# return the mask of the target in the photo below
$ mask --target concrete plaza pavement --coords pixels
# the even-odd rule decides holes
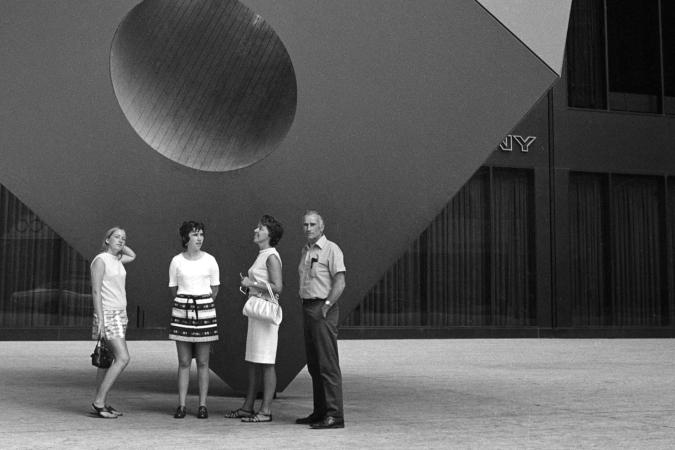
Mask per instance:
[[[216,376],[212,377],[209,402],[210,419],[200,421],[193,416],[197,406],[194,368],[187,418],[178,420],[171,418],[176,405],[175,375],[176,363],[174,343],[167,341],[129,341],[132,362],[112,391],[111,403],[126,414],[115,421],[98,419],[89,414],[96,370],[88,363],[93,341],[0,342],[0,448],[258,448],[675,448],[675,340],[661,339],[564,339],[463,340],[347,340],[339,342],[344,382],[346,429],[312,430],[293,421],[311,411],[311,382],[305,368],[275,401],[272,424],[248,424],[223,417],[224,410],[240,406],[241,398]]]

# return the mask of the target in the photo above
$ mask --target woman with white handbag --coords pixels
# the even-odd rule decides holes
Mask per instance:
[[[242,407],[225,413],[225,418],[241,418],[242,422],[255,423],[272,421],[271,405],[276,389],[276,381],[275,362],[281,313],[278,299],[283,287],[282,278],[282,265],[280,257],[275,247],[283,235],[283,226],[271,215],[263,215],[254,231],[254,241],[259,247],[258,256],[248,271],[247,277],[242,275],[241,286],[247,294],[248,298],[244,313],[248,318],[248,326],[245,359],[248,363],[248,387],[246,397]],[[254,410],[257,391],[258,371],[262,371],[263,379],[263,398],[258,412]],[[274,311],[267,317],[248,312],[248,308],[256,303],[261,307],[269,306]]]

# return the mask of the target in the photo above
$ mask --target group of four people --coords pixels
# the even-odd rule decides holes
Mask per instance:
[[[338,301],[345,287],[345,268],[343,254],[339,247],[324,236],[324,220],[317,211],[311,210],[303,215],[303,228],[307,242],[303,248],[299,267],[299,296],[302,302],[306,359],[313,386],[313,411],[309,416],[295,420],[299,424],[307,424],[316,429],[344,427],[342,384],[337,345],[337,331],[339,312]],[[219,340],[215,300],[219,290],[220,280],[218,264],[213,256],[201,249],[204,241],[205,227],[203,223],[187,220],[179,229],[183,250],[171,260],[169,268],[169,286],[173,300],[169,337],[176,342],[178,361],[178,406],[173,417],[180,419],[187,415],[186,403],[192,358],[196,359],[199,389],[198,418],[208,418],[207,402],[209,378],[209,359],[211,342]],[[92,406],[95,414],[102,418],[117,418],[123,414],[110,405],[107,398],[112,385],[128,364],[130,360],[125,338],[127,325],[125,281],[126,273],[123,265],[134,260],[136,255],[126,244],[126,233],[121,227],[113,227],[105,233],[101,251],[91,263],[92,290],[94,307],[92,336],[95,340],[102,336],[109,342],[114,354],[114,361],[108,369],[99,368],[97,374],[97,390]],[[245,399],[240,408],[226,412],[225,417],[252,423],[272,421],[271,405],[276,389],[275,367],[279,325],[248,317],[245,359],[248,363],[248,387]],[[283,227],[274,217],[264,214],[255,228],[253,241],[259,246],[259,253],[246,275],[241,275],[240,287],[245,294],[277,302],[283,288],[282,261],[276,247],[283,234]],[[263,379],[263,397],[259,409],[255,409],[259,368]]]

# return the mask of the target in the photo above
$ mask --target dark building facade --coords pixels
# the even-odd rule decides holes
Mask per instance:
[[[675,334],[674,311],[675,299],[673,240],[675,229],[675,159],[672,153],[675,148],[675,31],[675,5],[666,1],[573,0],[568,36],[565,69],[561,81],[542,99],[392,268],[386,273],[344,325],[349,336],[671,336]]]
[[[675,330],[675,159],[671,155],[675,144],[675,6],[665,0],[573,0],[563,77],[517,126],[392,267],[386,271],[355,310],[343,319],[342,336],[373,338],[412,337],[674,336]],[[0,338],[84,338],[90,322],[91,306],[88,262],[6,187],[0,188]],[[139,305],[133,305],[131,337],[163,338],[164,329],[146,325],[146,311]]]

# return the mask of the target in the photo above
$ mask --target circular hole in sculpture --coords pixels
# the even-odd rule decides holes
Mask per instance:
[[[288,52],[274,30],[258,15],[236,0],[145,0],[129,12],[120,25],[113,40],[110,57],[111,80],[120,107],[133,128],[148,145],[166,157],[187,167],[212,172],[235,170],[256,163],[271,153],[287,135],[295,116],[297,93],[295,73]]]

